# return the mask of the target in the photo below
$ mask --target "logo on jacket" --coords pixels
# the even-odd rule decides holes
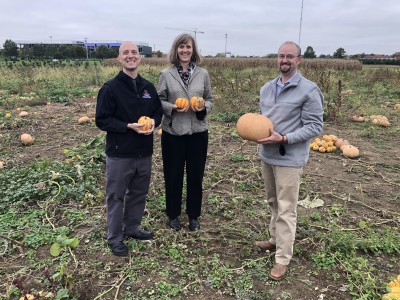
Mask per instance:
[[[151,95],[149,94],[147,90],[144,90],[144,92],[142,98],[149,99],[151,99]]]

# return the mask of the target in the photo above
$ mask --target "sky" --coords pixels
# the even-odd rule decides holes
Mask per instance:
[[[400,0],[259,0],[149,0],[143,1],[135,0],[72,0],[68,1],[50,0],[0,0],[0,47],[2,48],[6,39],[46,42],[87,40],[92,41],[122,41],[131,40],[148,44],[153,50],[168,53],[175,37],[183,32],[195,35],[201,54],[205,56],[228,52],[236,56],[263,56],[277,52],[280,45],[286,41],[293,41],[300,44],[303,52],[310,45],[317,55],[331,55],[339,48],[343,48],[348,55],[364,53],[390,55],[400,51]]]

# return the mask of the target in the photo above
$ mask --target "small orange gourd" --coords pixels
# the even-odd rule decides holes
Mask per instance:
[[[190,101],[190,106],[193,110],[198,109],[202,109],[204,107],[205,103],[205,102],[204,98],[197,96],[193,96]]]
[[[81,124],[90,123],[91,120],[90,119],[88,116],[83,116],[79,118],[78,123]]]
[[[334,146],[335,146],[340,149],[341,146],[344,145],[348,145],[349,143],[348,141],[341,138],[339,138],[335,141]]]
[[[364,122],[365,120],[366,119],[362,116],[353,116],[351,120],[354,122]]]
[[[175,100],[175,105],[180,109],[184,109],[189,107],[189,100],[185,98],[177,98],[176,102]]]
[[[32,145],[33,143],[33,139],[31,135],[29,134],[25,134],[27,133],[23,134],[22,134],[20,138],[22,143],[25,145]]]
[[[143,117],[140,117],[137,123],[139,124],[143,124],[144,125],[140,127],[140,131],[147,131],[151,129],[152,127],[152,120],[151,118],[146,116],[141,116]]]
[[[273,129],[273,125],[270,119],[263,115],[255,113],[246,113],[239,118],[236,125],[236,128],[239,136],[245,140],[256,141],[270,136],[270,129]]]

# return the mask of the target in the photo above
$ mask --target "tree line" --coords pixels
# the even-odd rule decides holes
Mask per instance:
[[[11,40],[6,40],[3,45],[2,55],[6,59],[55,59],[76,59],[95,58],[100,59],[117,57],[118,53],[118,47],[109,48],[104,45],[95,48],[95,50],[90,52],[82,45],[58,44],[39,44],[25,45],[23,48],[19,49],[16,43]]]

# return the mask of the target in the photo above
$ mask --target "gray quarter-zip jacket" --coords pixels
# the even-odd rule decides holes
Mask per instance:
[[[323,96],[321,91],[316,84],[305,78],[298,71],[290,80],[290,84],[286,85],[277,97],[276,94],[278,77],[267,83],[260,90],[260,105],[261,113],[269,118],[272,122],[274,126],[274,131],[287,136],[288,142],[285,146],[287,152],[283,157],[279,152],[279,144],[267,145],[261,145],[259,149],[259,155],[262,161],[268,164],[279,166],[298,167],[302,167],[308,162],[310,149],[309,146],[312,138],[320,134],[323,129]]]
[[[188,87],[185,86],[175,66],[172,66],[161,71],[157,91],[162,104],[163,111],[162,130],[174,135],[190,135],[198,132],[202,132],[208,129],[207,115],[211,112],[213,104],[212,89],[208,72],[203,68],[196,66],[191,75]],[[173,107],[177,98],[185,98],[189,100],[194,96],[200,96],[204,98],[206,110],[203,112],[195,112],[190,109],[186,112],[182,113],[176,112]]]

